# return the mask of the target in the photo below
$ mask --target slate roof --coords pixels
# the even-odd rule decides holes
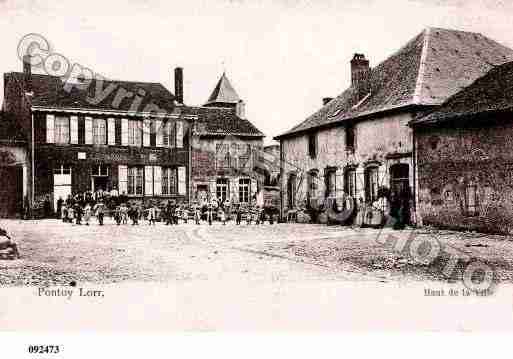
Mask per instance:
[[[513,111],[513,61],[492,69],[485,75],[474,82],[469,86],[451,97],[441,106],[434,111],[424,116],[410,122],[411,125],[421,125],[434,124],[450,120],[457,120],[466,121],[470,120],[472,116],[489,112]]]
[[[227,74],[223,72],[223,73],[219,80],[217,84],[205,105],[226,104],[237,104],[240,100],[239,96],[231,84],[226,75]]]
[[[68,93],[64,88],[65,83],[58,77],[39,74],[32,74],[33,106],[37,106],[61,109],[82,109],[116,111],[129,111],[131,106],[138,91],[143,91],[143,100],[139,108],[139,112],[143,111],[146,105],[153,103],[166,112],[172,112],[175,104],[175,96],[159,83],[120,81],[106,80],[102,82],[93,80],[87,89],[80,89],[75,86]],[[113,102],[120,87],[134,94],[131,98],[127,98],[121,101],[118,107],[113,106]],[[95,96],[97,92],[96,85],[101,85],[100,91],[107,91],[109,88],[113,89],[103,100],[98,103],[94,103],[86,98]],[[24,74],[20,72],[5,73],[6,78],[12,78],[16,81],[22,82],[24,78]]]
[[[196,134],[213,136],[226,135],[248,136],[264,138],[266,136],[249,121],[247,119],[243,119],[237,116],[234,108],[202,107],[190,107],[188,106],[183,108],[182,113],[189,115],[196,115],[199,117],[196,121]]]
[[[405,46],[378,65],[370,70],[370,96],[355,108],[355,89],[350,87],[301,123],[275,139],[283,138],[322,126],[342,122],[346,120],[377,114],[389,110],[403,108],[410,105],[423,106],[440,105],[447,99],[496,66],[513,60],[513,50],[506,47],[478,33],[436,28],[428,28],[408,42]]]

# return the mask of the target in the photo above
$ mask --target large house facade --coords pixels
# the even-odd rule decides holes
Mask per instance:
[[[4,74],[4,92],[3,111],[21,127],[26,139],[26,154],[28,158],[23,169],[23,191],[31,208],[36,209],[41,207],[43,201],[50,200],[55,211],[57,199],[80,193],[108,193],[115,196],[122,195],[139,202],[151,200],[164,200],[189,201],[190,143],[190,128],[195,116],[183,114],[182,71],[180,67],[175,70],[175,86],[178,93],[174,95],[159,83],[116,81],[105,80],[100,77],[89,80],[84,78],[72,79],[31,73],[30,65],[24,62],[24,73],[13,72]]]
[[[423,223],[448,228],[496,232],[509,234],[513,233],[513,88],[513,63],[509,62],[493,69],[487,74],[450,98],[437,110],[412,121],[411,125],[414,130],[416,145],[416,160],[418,172],[418,211]]]
[[[374,204],[378,196],[381,187],[395,193],[408,193],[411,197],[411,221],[416,222],[415,200],[418,195],[415,190],[417,178],[414,157],[415,150],[413,131],[407,124],[421,114],[440,106],[445,100],[489,71],[494,66],[513,60],[513,51],[480,34],[434,28],[428,28],[414,38],[398,51],[377,66],[372,68],[363,54],[355,54],[351,62],[351,86],[334,99],[324,99],[321,109],[287,132],[275,138],[280,141],[282,205],[282,215],[306,204],[330,197],[336,198],[348,194],[358,203]]]
[[[193,107],[187,107],[187,112],[197,117],[192,133],[191,155],[192,161],[191,190],[191,200],[204,204],[214,199],[221,204],[226,202],[250,205],[255,204],[255,196],[262,183],[262,175],[255,170],[263,144],[264,135],[245,117],[245,105],[231,84],[226,74],[223,73],[208,100],[203,106]]]

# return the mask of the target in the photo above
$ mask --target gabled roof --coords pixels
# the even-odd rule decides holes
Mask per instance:
[[[224,71],[217,84],[205,105],[209,106],[216,105],[237,104],[240,100],[239,96],[231,84],[226,75]]]
[[[440,123],[449,120],[470,121],[473,115],[477,115],[485,113],[505,111],[513,111],[513,61],[492,69],[484,76],[478,79],[469,86],[451,97],[441,106],[434,111],[424,116],[410,122],[411,125],[424,125]]]
[[[115,111],[131,111],[130,107],[138,94],[143,98],[137,112],[142,112],[148,104],[155,104],[161,109],[166,112],[173,112],[175,96],[160,83],[138,82],[105,80],[102,82],[93,80],[87,89],[80,89],[74,85],[69,92],[64,89],[65,83],[58,77],[39,74],[32,74],[32,90],[34,93],[32,100],[32,105],[46,108],[67,109],[81,109]],[[114,100],[120,88],[134,94],[131,96],[122,100],[116,108]],[[10,78],[22,84],[25,74],[18,72],[11,72],[4,75],[8,80]],[[87,98],[94,98],[102,91],[106,92],[107,96],[97,103]],[[99,88],[97,91],[97,84]]]
[[[370,95],[356,106],[354,93],[355,89],[350,87],[301,123],[282,135],[275,137],[279,139],[319,127],[365,116],[374,115],[385,111],[404,108],[412,105],[419,106],[427,106],[440,105],[447,99],[489,71],[492,67],[513,60],[513,50],[477,33],[435,28],[427,28],[398,51],[369,71]]]
[[[246,136],[262,138],[266,136],[249,121],[247,119],[243,119],[237,116],[234,108],[204,107],[191,107],[189,106],[182,109],[182,113],[188,115],[194,115],[198,116],[196,123],[196,134],[204,136],[217,136],[221,135]]]

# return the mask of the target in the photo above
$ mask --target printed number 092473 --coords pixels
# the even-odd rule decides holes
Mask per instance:
[[[60,347],[57,345],[45,345],[47,346],[39,345],[29,345],[28,350],[29,353],[36,354],[56,354],[60,352]]]

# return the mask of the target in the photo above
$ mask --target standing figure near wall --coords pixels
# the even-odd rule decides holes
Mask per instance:
[[[105,212],[105,205],[104,205],[102,200],[98,200],[100,201],[95,205],[94,209],[99,223],[101,225],[103,225],[104,218]]]

